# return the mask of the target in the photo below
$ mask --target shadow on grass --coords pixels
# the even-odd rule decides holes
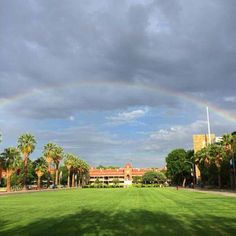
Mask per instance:
[[[25,226],[17,226],[13,227],[9,230],[0,229],[0,235],[29,236],[52,236],[57,235],[58,236],[88,235],[165,235],[236,235],[236,223],[235,218],[227,218],[208,215],[195,216],[183,215],[180,216],[167,214],[162,212],[152,212],[143,210],[125,211],[115,212],[117,213],[109,212],[94,211],[88,210],[84,210],[77,213],[53,218],[43,219],[33,222]],[[0,222],[0,223],[4,228],[4,222]]]

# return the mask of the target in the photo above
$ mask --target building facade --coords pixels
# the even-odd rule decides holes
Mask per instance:
[[[155,171],[159,172],[165,168],[133,168],[131,164],[127,163],[124,167],[125,168],[107,169],[101,169],[91,168],[89,172],[90,178],[90,184],[94,184],[98,180],[100,184],[101,183],[109,185],[113,185],[115,181],[119,182],[119,185],[127,186],[128,185],[132,185],[133,179],[133,177],[137,176],[138,177],[142,177],[146,172],[151,171]]]

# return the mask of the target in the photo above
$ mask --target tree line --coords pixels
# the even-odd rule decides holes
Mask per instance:
[[[207,145],[203,148],[195,153],[191,150],[186,152],[184,149],[176,149],[170,152],[166,158],[167,168],[167,175],[173,184],[183,185],[184,186],[191,183],[195,184],[195,183],[201,186],[209,186],[221,188],[236,188],[235,166],[236,144],[236,132],[231,134],[224,134],[219,142],[215,142]],[[202,177],[197,181],[194,174],[197,167],[200,171]]]
[[[11,191],[12,184],[21,188],[21,187],[25,190],[27,190],[29,185],[37,179],[37,188],[40,189],[42,185],[42,179],[46,180],[47,184],[48,188],[52,181],[56,187],[59,184],[67,184],[67,187],[73,187],[83,185],[88,179],[89,169],[89,165],[85,161],[81,159],[76,155],[64,152],[63,148],[56,144],[50,142],[44,146],[42,152],[42,156],[33,161],[30,159],[30,155],[34,152],[37,143],[35,137],[32,135],[27,133],[20,136],[17,141],[17,147],[7,147],[0,155],[0,168],[6,172],[6,190]],[[64,160],[64,166],[59,167],[62,160]]]

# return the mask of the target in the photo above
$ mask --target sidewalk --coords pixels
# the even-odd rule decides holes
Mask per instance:
[[[214,194],[223,195],[225,196],[236,197],[236,192],[235,190],[231,190],[217,189],[207,189],[197,188],[193,189],[189,188],[182,188],[185,190],[197,192],[207,193]]]

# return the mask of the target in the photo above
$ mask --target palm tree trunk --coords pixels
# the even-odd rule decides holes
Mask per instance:
[[[60,172],[59,177],[59,181],[58,182],[60,186],[61,184],[61,173],[63,172]]]
[[[77,187],[80,187],[80,172],[78,170],[77,177]]]
[[[58,179],[59,175],[58,174],[59,170],[57,169],[59,169],[59,165],[57,163],[56,166],[56,173],[55,180],[55,184],[58,185]]]
[[[67,186],[69,189],[70,185],[70,169],[68,169],[68,175]]]
[[[76,186],[75,185],[75,174],[73,172],[72,177],[72,187]]]
[[[47,188],[49,188],[50,184],[50,178],[51,180],[50,176],[51,174],[49,169],[48,171],[47,184]]]
[[[38,181],[37,186],[38,184],[38,189],[41,189],[41,176],[38,176]]]
[[[6,191],[9,192],[11,191],[11,175],[9,170],[7,170],[7,182]]]
[[[83,175],[82,178],[82,188],[85,184],[85,180]]]
[[[26,190],[27,190],[27,182],[26,184],[27,180],[28,166],[28,154],[25,153],[24,156],[24,170],[23,185],[23,189]]]
[[[78,187],[78,178],[77,180],[78,177],[76,172],[75,177],[75,187]]]
[[[218,185],[220,189],[221,187],[221,176],[219,172],[218,174]]]

